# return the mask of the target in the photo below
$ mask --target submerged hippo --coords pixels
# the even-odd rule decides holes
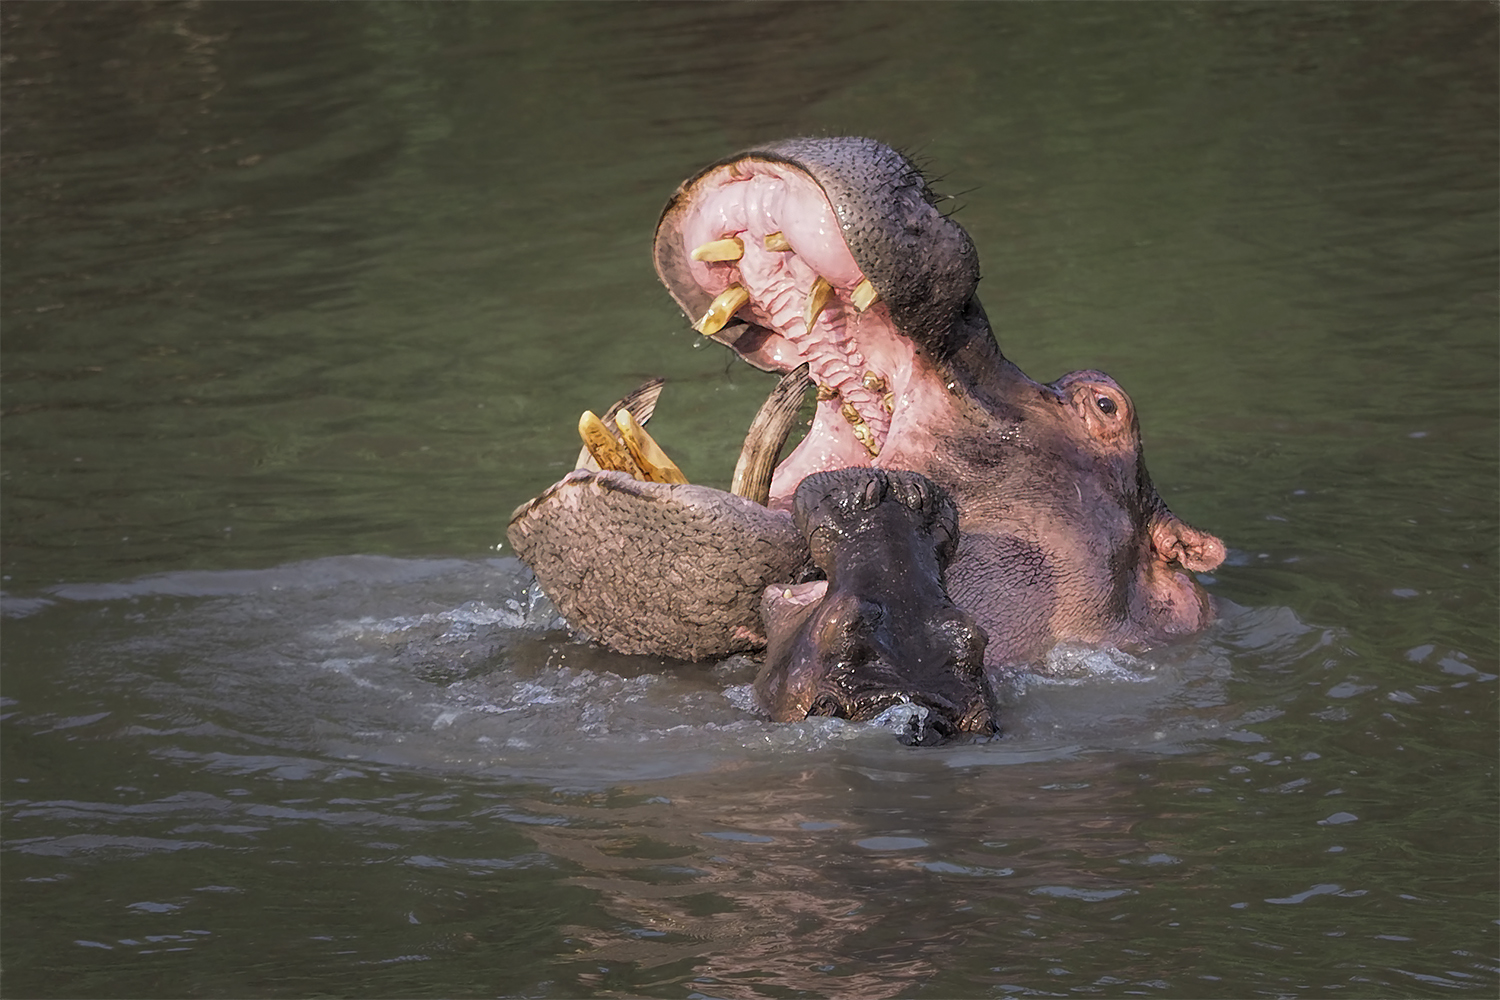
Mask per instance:
[[[917,744],[940,742],[959,733],[995,732],[991,693],[982,669],[986,636],[973,617],[953,604],[943,585],[943,572],[958,547],[958,513],[949,496],[917,472],[847,468],[810,475],[799,484],[794,497],[793,521],[809,543],[813,561],[826,580],[766,589],[761,606],[768,636],[767,655],[755,687],[763,705],[778,722],[816,716],[866,719],[904,701],[918,707],[901,738]]]
[[[983,661],[992,678],[1032,662],[1060,640],[1102,645],[1149,645],[1199,630],[1211,619],[1211,604],[1191,573],[1213,569],[1225,556],[1221,541],[1176,519],[1154,488],[1143,461],[1135,411],[1125,391],[1102,372],[1075,371],[1047,385],[1033,381],[1003,356],[975,292],[980,270],[966,231],[935,209],[935,196],[910,161],[870,138],[792,139],[712,164],[680,186],[662,214],[654,244],[658,274],[698,329],[760,368],[784,372],[805,369],[817,389],[816,415],[803,441],[769,476],[769,489],[738,488],[732,494],[651,474],[648,462],[576,471],[513,514],[508,538],[569,622],[617,651],[702,659],[765,646],[762,592],[815,577],[808,541],[791,516],[794,495],[806,477],[829,469],[872,468],[918,472],[950,496],[958,515],[958,542],[945,576],[948,596],[988,634]],[[752,432],[742,465],[760,465],[768,446]]]

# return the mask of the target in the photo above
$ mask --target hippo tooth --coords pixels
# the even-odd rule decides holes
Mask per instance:
[[[688,481],[676,464],[671,460],[654,440],[636,421],[628,409],[622,409],[616,416],[616,422],[626,447],[644,474],[643,478],[648,481],[665,483],[686,484]]]
[[[878,300],[879,295],[867,277],[859,282],[851,293],[851,302],[860,313],[865,311]]]
[[[887,414],[894,414],[894,394],[888,391],[883,394],[881,402],[882,407]]]
[[[826,384],[819,384],[817,387],[817,401],[824,402],[839,398],[840,394],[839,389],[832,385]]]
[[[847,402],[841,407],[840,412],[843,417],[850,425],[855,436],[866,449],[872,457],[879,457],[880,447],[867,424],[852,404]]]
[[[580,437],[591,456],[601,469],[626,472],[638,478],[640,470],[627,452],[610,432],[601,419],[593,411],[585,410],[580,418],[578,428]]]
[[[763,239],[763,245],[766,250],[776,252],[790,251],[792,249],[791,245],[781,231],[777,231],[767,234]]]
[[[825,307],[832,293],[832,288],[829,282],[820,275],[815,280],[808,294],[804,311],[805,328],[810,330],[819,315]]]
[[[887,387],[886,380],[875,372],[867,371],[862,378],[862,384],[867,388],[875,392],[883,392]]]
[[[749,301],[749,293],[742,285],[732,284],[715,298],[703,316],[694,324],[694,328],[700,333],[706,336],[712,336],[722,330],[739,308]]]
[[[808,364],[804,362],[781,378],[757,413],[748,430],[734,471],[730,492],[765,506],[769,503],[771,483],[777,459],[797,419],[811,379]]]
[[[610,434],[617,438],[615,426],[615,416],[623,408],[629,408],[640,424],[644,425],[651,419],[665,380],[654,378],[644,383],[626,396],[612,404],[599,419]],[[600,467],[586,445],[579,453],[575,468],[598,471]]]
[[[732,261],[742,259],[744,252],[744,245],[742,240],[737,237],[730,236],[725,238],[704,243],[693,250],[690,255],[692,260],[701,262]]]

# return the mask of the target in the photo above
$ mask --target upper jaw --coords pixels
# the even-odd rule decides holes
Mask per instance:
[[[870,139],[793,140],[720,161],[683,184],[664,211],[655,236],[657,273],[700,332],[728,345],[752,365],[782,372],[806,361],[818,390],[817,412],[807,437],[778,469],[771,486],[772,505],[784,507],[802,478],[821,469],[877,464],[928,369],[916,359],[951,354],[955,317],[971,294],[978,271],[951,281],[944,251],[960,265],[973,265],[972,247],[962,229],[935,212],[924,182],[905,159]],[[935,296],[930,290],[946,276],[957,291]],[[914,290],[925,298],[913,308]]]

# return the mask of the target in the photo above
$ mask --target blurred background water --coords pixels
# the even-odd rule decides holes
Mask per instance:
[[[1491,4],[37,4],[0,9],[3,629],[3,988],[9,996],[653,996],[676,997],[1142,995],[1169,997],[1495,995],[1497,973],[1497,385],[1497,12]],[[1226,615],[1206,636],[1144,656],[1060,649],[1079,677],[1017,688],[997,742],[914,752],[875,727],[764,723],[745,700],[753,662],[689,665],[612,655],[570,637],[501,543],[509,511],[572,467],[575,419],[657,374],[669,380],[652,429],[693,480],[722,486],[768,379],[697,339],[653,276],[648,247],[659,209],[680,179],[744,145],[794,134],[869,134],[910,152],[954,201],[982,256],[982,295],[1007,354],[1040,380],[1083,367],[1110,371],[1137,401],[1153,476],[1172,508],[1232,548],[1210,585]]]

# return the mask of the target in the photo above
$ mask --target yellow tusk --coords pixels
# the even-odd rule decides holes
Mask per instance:
[[[763,245],[766,250],[776,252],[790,251],[793,248],[781,231],[777,231],[766,235],[763,239]]]
[[[647,481],[685,485],[688,481],[679,468],[650,436],[636,421],[628,409],[621,409],[615,419],[625,446],[642,470]]]
[[[865,311],[878,300],[879,295],[868,278],[865,278],[855,287],[851,294],[851,302],[860,313]]]
[[[732,236],[702,244],[693,250],[690,256],[692,260],[701,262],[730,261],[739,260],[744,254],[744,245],[741,239]]]
[[[808,294],[804,311],[805,329],[810,330],[819,315],[826,305],[832,293],[831,285],[824,277],[818,276],[815,280]]]
[[[730,286],[715,298],[703,316],[693,325],[697,331],[706,336],[712,336],[722,330],[739,308],[749,301],[749,293],[739,283]]]
[[[630,456],[595,413],[586,409],[580,417],[578,428],[580,437],[590,454],[601,469],[605,470],[626,472],[635,475],[636,467]]]

